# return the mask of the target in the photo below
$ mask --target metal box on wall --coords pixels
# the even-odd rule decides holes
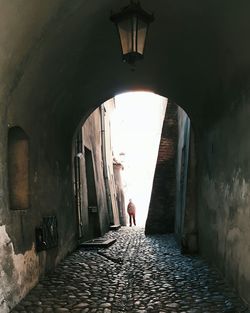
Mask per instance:
[[[58,233],[57,220],[56,216],[50,216],[48,217],[44,217],[41,225],[35,229],[36,243],[36,249],[38,252],[43,250],[47,250],[58,246]]]

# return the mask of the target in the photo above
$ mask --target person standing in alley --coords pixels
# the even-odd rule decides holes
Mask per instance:
[[[129,204],[128,202],[127,210],[129,217],[129,222],[131,228],[132,225],[132,221],[133,223],[136,227],[136,222],[135,217],[136,209],[134,204],[130,198],[129,200]]]

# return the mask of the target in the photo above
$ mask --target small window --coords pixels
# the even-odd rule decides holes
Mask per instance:
[[[29,144],[28,137],[24,131],[19,127],[13,127],[9,129],[8,136],[8,172],[9,194],[10,208],[14,210],[23,210],[28,209],[29,205]]]

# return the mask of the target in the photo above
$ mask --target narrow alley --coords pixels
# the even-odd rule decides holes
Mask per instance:
[[[193,313],[218,313],[229,312],[233,313],[248,312],[246,308],[235,293],[227,285],[216,270],[210,268],[203,260],[196,256],[186,256],[181,254],[173,235],[166,235],[144,236],[144,228],[134,227],[136,228],[123,227],[118,230],[108,233],[103,237],[108,239],[112,238],[117,239],[115,243],[107,249],[96,249],[88,250],[80,248],[61,262],[55,271],[46,277],[30,292],[26,298],[15,307],[12,313],[41,312],[77,312],[116,313],[120,312],[141,313],[145,312],[160,313],[168,312]]]

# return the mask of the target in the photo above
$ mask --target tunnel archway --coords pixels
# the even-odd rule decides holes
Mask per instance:
[[[211,106],[207,106],[212,96],[212,88],[220,85],[216,76],[218,69],[217,50],[218,36],[210,22],[214,9],[214,3],[197,5],[196,0],[184,7],[181,0],[166,10],[164,1],[158,1],[153,4],[146,1],[144,5],[156,11],[158,16],[149,33],[150,44],[147,48],[145,60],[138,64],[135,72],[131,72],[130,68],[120,60],[117,37],[112,24],[108,21],[110,9],[122,6],[122,2],[118,4],[111,2],[102,4],[95,2],[87,5],[75,0],[73,7],[69,7],[64,0],[60,10],[55,3],[52,8],[45,2],[41,7],[40,13],[36,12],[40,19],[35,22],[40,25],[26,39],[29,45],[19,57],[24,59],[15,74],[17,78],[11,84],[11,107],[21,103],[30,113],[34,114],[34,102],[37,109],[46,107],[45,112],[52,115],[60,124],[67,116],[68,124],[74,123],[73,127],[68,127],[69,131],[73,132],[79,122],[83,110],[87,112],[93,110],[93,105],[101,104],[113,96],[115,92],[121,93],[135,88],[150,90],[170,98],[180,105],[193,117],[194,123],[201,125],[205,122],[212,122],[207,120],[208,115],[215,119],[219,112],[215,115]],[[48,20],[46,26],[41,23],[50,9],[55,18]],[[166,31],[164,41],[160,35],[162,28]],[[214,25],[219,22],[219,17],[214,20]],[[82,19],[89,28],[83,27]],[[220,6],[215,6],[220,15]],[[32,89],[27,85],[32,80]],[[28,14],[24,8],[23,14]],[[23,22],[25,27],[29,27]],[[46,103],[42,100],[46,98]]]
[[[0,107],[1,128],[0,137],[0,173],[1,197],[0,218],[2,237],[9,243],[15,235],[11,230],[16,221],[22,220],[21,212],[8,212],[8,201],[7,168],[6,170],[8,126],[18,125],[29,134],[30,152],[31,208],[25,217],[26,232],[13,253],[26,252],[37,258],[34,249],[34,228],[48,215],[57,215],[59,228],[59,250],[45,251],[39,262],[31,261],[38,273],[54,267],[75,245],[76,216],[72,209],[71,162],[71,142],[73,134],[81,119],[115,94],[133,89],[143,89],[153,91],[172,99],[186,111],[192,120],[194,129],[198,135],[197,144],[198,179],[197,190],[198,195],[200,240],[203,244],[201,252],[216,264],[235,285],[243,297],[250,303],[249,294],[250,274],[245,260],[249,259],[249,226],[245,217],[249,215],[249,141],[249,103],[250,45],[249,41],[250,23],[248,14],[250,3],[244,0],[236,3],[227,0],[203,2],[197,0],[172,2],[163,0],[154,1],[144,0],[143,7],[155,12],[156,19],[151,28],[145,58],[133,73],[120,59],[118,43],[113,25],[109,23],[110,9],[118,11],[127,1],[90,1],[45,0],[41,2],[29,1],[22,3],[6,1],[1,3],[1,21],[3,30],[0,35],[1,48],[0,63],[1,68]],[[13,271],[24,283],[27,266],[23,260]],[[14,297],[26,291],[22,284],[9,301],[12,306]],[[35,283],[35,277],[29,286]]]
[[[183,251],[194,253],[198,249],[196,200],[195,199],[195,180],[196,170],[194,140],[194,131],[191,132],[190,120],[185,111],[171,101],[169,102],[164,120],[159,149],[155,173],[152,194],[149,198],[149,216],[147,217],[146,232],[148,234],[171,233],[176,232],[179,241],[183,248]],[[75,147],[78,142],[78,138],[82,137],[80,146],[83,146],[85,141],[89,146],[91,139],[92,145],[93,155],[97,154],[98,139],[94,136],[100,132],[105,133],[105,129],[100,130],[98,127],[98,119],[102,120],[103,108],[108,120],[107,124],[110,124],[109,115],[109,107],[114,102],[113,98],[101,105],[101,107],[90,114],[86,121],[87,123],[84,131],[82,123],[77,129],[73,141],[73,150],[78,151]],[[108,206],[115,207],[116,199],[111,201],[112,187],[106,185]],[[141,107],[141,112],[137,112],[135,116],[143,120],[143,107]],[[104,169],[104,175],[108,180],[112,180],[112,174],[106,174]],[[135,111],[132,110],[129,115],[129,123],[134,123],[131,118]],[[133,102],[132,97],[136,92],[129,92],[130,100],[127,101]],[[139,195],[132,197],[138,205]],[[110,219],[114,225],[114,215],[111,211]],[[112,143],[101,143],[110,149]],[[77,210],[83,210],[84,204],[79,208],[77,197]],[[79,179],[79,187],[85,179],[85,177]],[[95,155],[95,169],[99,166]],[[73,174],[73,181],[77,179],[76,171]],[[137,193],[139,190],[139,180],[137,177]],[[104,159],[101,167],[105,168],[106,164]],[[137,206],[137,219],[139,216],[139,211]],[[99,117],[98,113],[100,108],[101,116]],[[130,189],[130,199],[133,191]],[[85,214],[79,213],[79,218]],[[85,216],[85,223],[89,219]],[[146,191],[151,194],[151,189]],[[157,95],[160,99],[166,99]],[[143,211],[148,209],[144,206]],[[133,137],[129,141],[133,141]],[[98,184],[96,177],[96,184]]]

